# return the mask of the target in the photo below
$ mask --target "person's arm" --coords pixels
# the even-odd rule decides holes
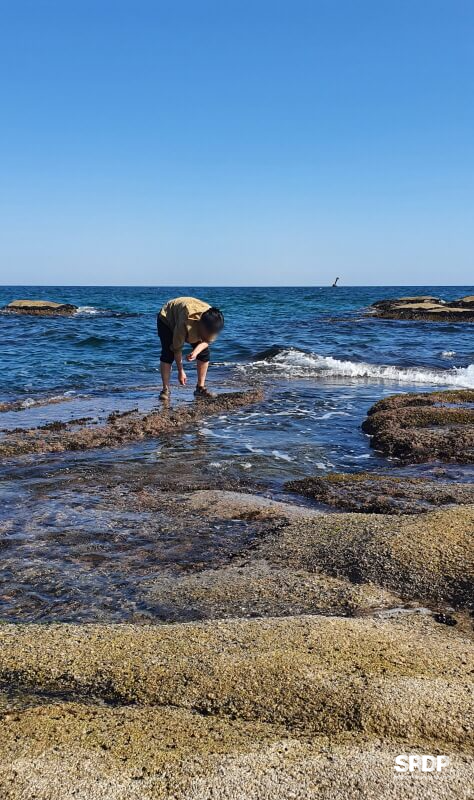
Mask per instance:
[[[173,338],[172,347],[175,357],[176,364],[178,372],[178,380],[181,385],[185,386],[187,381],[187,377],[183,367],[183,356],[182,352],[184,344],[186,340],[187,330],[186,324],[187,322],[187,314],[185,309],[182,309],[178,316],[173,332]]]
[[[179,383],[183,386],[186,386],[187,381],[187,377],[183,367],[183,363],[182,350],[178,350],[180,351],[175,351],[175,359],[177,367]]]
[[[201,342],[194,347],[192,351],[186,358],[186,360],[190,362],[195,360],[199,354],[209,346],[207,342]]]

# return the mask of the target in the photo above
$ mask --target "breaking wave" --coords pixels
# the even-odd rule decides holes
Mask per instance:
[[[76,311],[76,314],[88,314],[93,315],[100,314],[101,310],[96,308],[92,306],[79,306]]]
[[[306,378],[310,377],[368,379],[406,383],[474,388],[474,364],[464,367],[437,370],[423,367],[401,367],[393,365],[381,365],[337,359],[333,357],[307,353],[293,349],[284,349],[263,359],[239,366],[240,370],[247,373],[258,373],[264,375],[286,375],[291,378]]]

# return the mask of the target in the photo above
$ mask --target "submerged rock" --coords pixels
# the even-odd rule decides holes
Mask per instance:
[[[52,301],[34,300],[25,299],[23,300],[14,300],[2,308],[3,311],[20,314],[41,315],[47,316],[54,315],[61,315],[63,316],[70,315],[76,312],[78,307],[72,304],[66,303],[60,303]]]
[[[20,412],[32,407],[39,407],[65,403],[73,400],[73,396],[60,395],[60,396],[29,398],[28,398],[11,401],[0,402],[0,413],[7,412]]]
[[[211,400],[201,400],[181,406],[175,409],[164,408],[148,413],[142,413],[135,411],[111,414],[105,425],[95,425],[79,420],[64,423],[57,431],[39,427],[25,430],[19,429],[0,441],[0,456],[8,457],[32,453],[56,453],[108,447],[119,447],[129,443],[153,438],[180,429],[193,422],[214,413],[227,412],[263,400],[263,393],[259,390],[223,393]]]
[[[387,514],[406,514],[421,513],[443,505],[474,503],[474,485],[462,483],[448,483],[426,479],[360,472],[362,473],[332,473],[326,476],[319,476],[291,481],[285,484],[286,489],[330,506],[343,510]]]
[[[406,463],[414,463],[438,460],[462,463],[474,463],[474,389],[416,394],[402,394],[391,396],[375,403],[368,412],[368,416],[362,425],[363,431],[372,437],[370,445],[388,456],[394,457]]]
[[[442,322],[449,321],[474,321],[474,297],[467,297],[452,301],[446,301],[430,296],[414,296],[379,300],[370,307],[371,315],[386,319],[413,320],[425,320]]]

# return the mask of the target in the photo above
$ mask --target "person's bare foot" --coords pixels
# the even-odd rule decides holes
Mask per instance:
[[[217,396],[206,387],[197,385],[193,395],[197,398],[208,399],[213,399]]]
[[[159,397],[160,399],[161,400],[165,402],[169,401],[171,395],[171,391],[169,387],[164,387],[160,393]]]

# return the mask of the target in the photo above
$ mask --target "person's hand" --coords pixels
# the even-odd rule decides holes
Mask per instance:
[[[195,360],[196,358],[196,356],[193,349],[193,351],[187,355],[186,360],[189,362],[191,362]]]
[[[180,368],[178,372],[178,378],[180,385],[185,386],[186,386],[187,381],[187,377],[185,372],[183,368]]]

